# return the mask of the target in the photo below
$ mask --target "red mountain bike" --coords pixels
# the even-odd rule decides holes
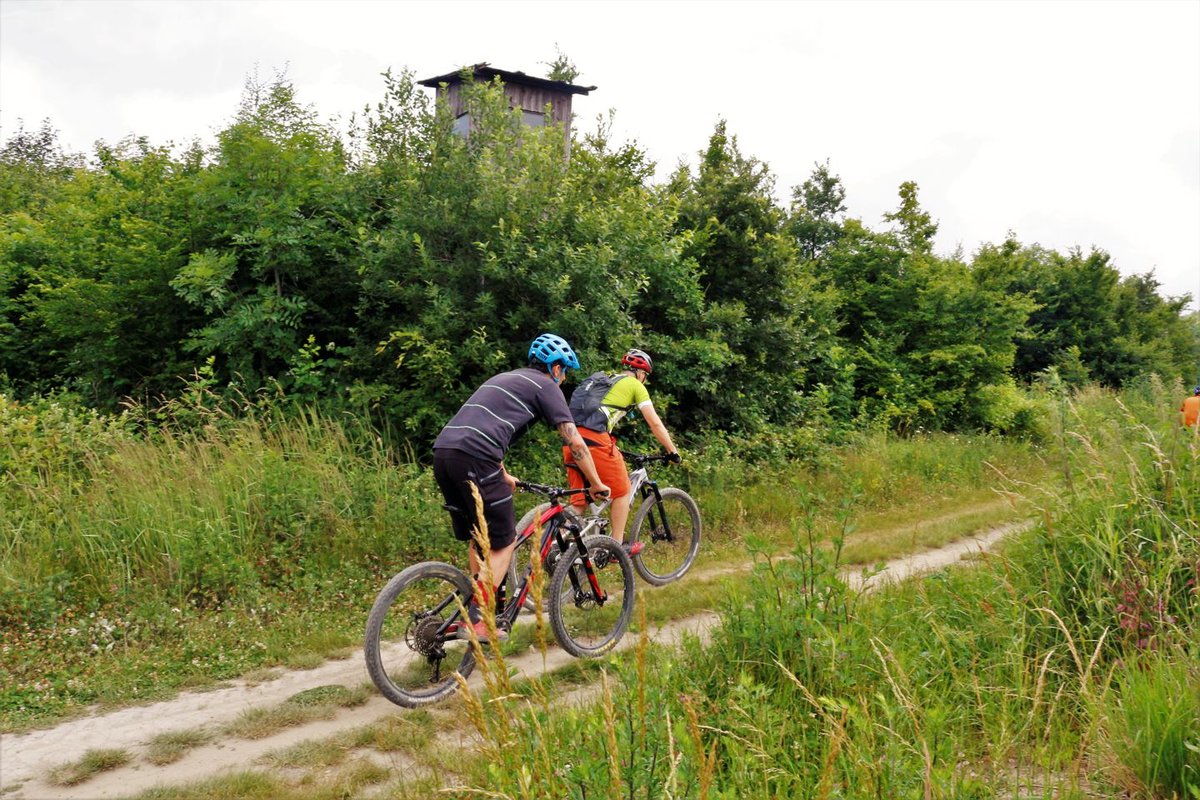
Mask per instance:
[[[511,630],[532,589],[532,544],[537,537],[537,556],[548,576],[545,592],[547,614],[557,642],[575,657],[594,658],[608,652],[619,642],[629,624],[634,602],[634,571],[628,555],[612,538],[598,533],[604,523],[582,520],[563,506],[560,499],[583,491],[519,482],[518,488],[548,496],[549,504],[519,532],[512,563],[526,563],[524,569],[507,574],[498,592],[496,619],[498,629]],[[465,677],[474,669],[476,655],[469,640],[460,639],[460,629],[468,624],[463,613],[473,595],[472,579],[456,567],[442,562],[425,562],[411,566],[394,576],[379,594],[368,617],[363,647],[370,679],[387,699],[401,706],[414,707],[439,701],[454,691],[456,673]]]

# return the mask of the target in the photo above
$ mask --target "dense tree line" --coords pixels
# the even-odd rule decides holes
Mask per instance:
[[[372,409],[415,442],[425,442],[483,375],[517,364],[529,339],[545,329],[559,332],[575,343],[587,370],[608,367],[623,349],[637,344],[658,355],[655,389],[674,427],[748,434],[770,426],[883,424],[898,429],[1019,428],[1019,385],[1054,367],[1065,380],[1116,385],[1148,373],[1191,379],[1200,357],[1200,325],[1183,313],[1188,298],[1163,298],[1152,274],[1122,278],[1104,251],[1058,253],[1011,238],[966,257],[933,253],[937,224],[920,205],[916,183],[904,183],[885,230],[872,230],[847,213],[845,187],[825,163],[782,206],[767,164],[742,152],[722,121],[692,170],[681,166],[665,185],[652,184],[653,166],[635,144],[612,142],[607,125],[573,139],[566,158],[562,129],[523,127],[496,86],[475,85],[467,93],[475,129],[465,140],[408,75],[388,75],[382,99],[340,134],[297,100],[290,82],[249,83],[240,109],[212,147],[177,150],[138,139],[98,147],[90,158],[63,152],[50,125],[12,135],[0,152],[0,389],[20,395],[68,390],[96,407],[115,408],[125,398],[171,397],[198,368],[245,393],[268,385],[298,400],[330,400]]]

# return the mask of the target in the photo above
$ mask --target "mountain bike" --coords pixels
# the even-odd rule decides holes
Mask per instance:
[[[546,587],[547,614],[556,639],[562,648],[576,657],[593,658],[608,652],[619,642],[629,624],[635,598],[633,568],[627,553],[610,537],[597,533],[603,526],[566,512],[561,499],[587,490],[572,490],[518,481],[518,488],[548,496],[549,502],[538,517],[518,533],[513,561],[522,553],[525,567],[517,574],[510,570],[497,592],[496,626],[500,630],[510,631],[533,588],[534,569],[530,559],[536,558],[545,566],[549,577]],[[401,706],[415,707],[439,701],[453,692],[457,682],[454,675],[468,676],[475,666],[476,653],[470,640],[460,638],[460,631],[471,624],[464,613],[474,593],[473,579],[461,570],[443,562],[424,562],[409,567],[393,577],[379,594],[368,615],[363,651],[371,680],[387,699]]]
[[[639,505],[632,515],[631,531],[627,539],[630,543],[642,540],[644,549],[632,558],[633,567],[646,583],[657,586],[663,586],[681,578],[690,568],[697,556],[702,534],[702,523],[697,502],[682,489],[671,487],[662,488],[649,476],[648,465],[655,463],[674,463],[672,456],[665,454],[658,455],[623,453],[624,458],[633,468],[630,474],[631,496],[640,496]],[[529,510],[517,525],[517,531],[524,530],[548,509],[549,504],[541,504]],[[603,507],[593,507],[585,516],[569,505],[565,510],[602,526],[608,523],[598,517]]]

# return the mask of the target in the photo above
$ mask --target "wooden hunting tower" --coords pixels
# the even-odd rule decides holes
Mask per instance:
[[[551,108],[551,120],[563,124],[569,142],[572,113],[572,97],[576,94],[586,95],[597,86],[579,86],[568,82],[530,76],[520,72],[511,72],[490,67],[485,61],[457,71],[419,81],[419,85],[437,89],[439,101],[448,103],[455,120],[455,132],[466,136],[471,126],[469,114],[464,107],[461,90],[464,81],[470,79],[476,82],[490,82],[497,77],[503,82],[505,94],[512,108],[521,110],[525,124],[535,128],[546,124],[544,112],[548,103]]]

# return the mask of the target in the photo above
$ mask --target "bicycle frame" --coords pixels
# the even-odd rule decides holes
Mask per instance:
[[[513,549],[514,557],[517,551],[533,538],[539,526],[543,532],[538,547],[538,561],[544,565],[553,545],[557,542],[561,553],[566,553],[572,543],[576,545],[583,560],[584,573],[598,603],[602,605],[608,598],[598,582],[584,542],[584,537],[603,525],[594,515],[590,517],[581,528],[565,523],[566,509],[559,500],[558,492],[550,493],[552,505],[548,508],[523,531],[519,532]],[[497,612],[497,617],[510,627],[515,621],[531,590],[532,563],[519,578],[519,587],[508,587],[516,596],[506,597],[504,608]],[[578,592],[581,587],[576,575],[572,573],[570,577],[574,589]],[[598,507],[596,511],[602,511],[610,503],[606,501]]]
[[[584,537],[604,524],[593,515],[583,527],[564,526],[565,508],[559,500],[560,492],[555,490],[549,493],[553,503],[540,517],[518,534],[513,550],[514,554],[532,538],[539,527],[543,530],[538,550],[539,562],[544,563],[553,545],[557,542],[561,553],[565,553],[573,543],[582,557],[586,577],[597,603],[603,605],[609,597],[598,583],[591,558],[584,543]],[[497,608],[496,618],[498,626],[511,630],[531,589],[532,566],[518,579],[519,587],[507,587],[516,593],[515,597],[506,597],[503,608]],[[439,639],[450,638],[450,629],[461,621],[461,613],[456,608],[437,630],[436,635]],[[459,598],[457,594],[451,594],[427,613],[431,615],[439,614],[457,600],[465,609],[472,597]],[[578,592],[582,586],[573,572],[570,577],[574,589]],[[609,505],[608,501],[594,508],[599,513]],[[535,491],[545,488],[530,484],[530,488]],[[506,575],[499,586],[506,587]],[[570,491],[561,494],[574,493]]]

